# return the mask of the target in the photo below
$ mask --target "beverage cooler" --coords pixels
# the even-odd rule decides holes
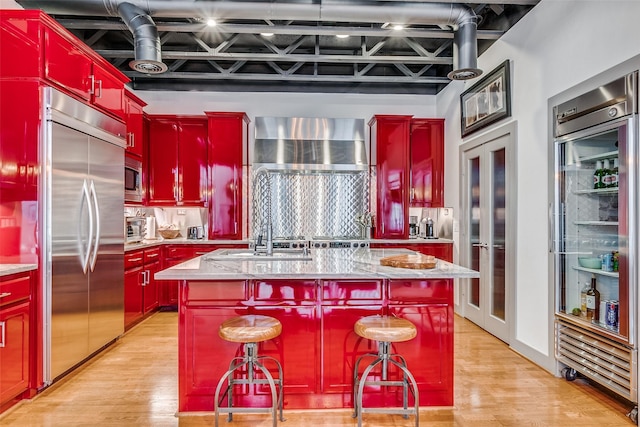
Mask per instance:
[[[580,375],[600,384],[633,403],[637,403],[637,366],[636,311],[638,272],[637,242],[638,224],[638,155],[637,76],[635,72],[554,107],[554,164],[553,241],[555,294],[555,353],[559,369],[568,381]],[[637,409],[629,415],[636,417]]]

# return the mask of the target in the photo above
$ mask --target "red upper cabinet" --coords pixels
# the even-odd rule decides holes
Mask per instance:
[[[49,16],[38,10],[3,10],[0,14],[0,21],[2,48],[0,55],[0,71],[3,79],[13,78],[17,79],[36,78],[88,104],[95,106],[104,112],[120,119],[124,119],[123,98],[124,86],[129,80],[126,76]]]
[[[207,186],[207,151],[208,141],[206,117],[180,116],[149,116],[148,161],[148,174],[149,182],[148,205],[206,206]]]
[[[91,79],[92,71],[92,60],[83,53],[78,44],[74,44],[67,38],[58,32],[50,28],[44,28],[44,47],[46,59],[45,58],[44,77],[62,86],[68,91],[87,101],[91,99],[93,87]]]
[[[395,238],[402,239],[408,237],[409,177],[409,144],[411,116],[397,116],[375,115],[369,123],[371,131],[371,140],[375,147],[377,159],[376,171],[377,191],[376,238]]]
[[[143,107],[147,104],[129,91],[125,91],[124,107],[125,113],[125,118],[127,129],[127,144],[126,151],[130,154],[141,157],[143,156],[144,135],[143,114]]]
[[[410,137],[410,171],[411,175],[410,206],[415,207],[444,207],[443,185],[444,181],[444,119],[412,119]]]
[[[242,239],[242,179],[243,151],[247,147],[249,119],[245,113],[225,112],[207,112],[208,120],[210,145],[209,149],[210,183],[210,207],[209,230],[208,235],[210,239]]]

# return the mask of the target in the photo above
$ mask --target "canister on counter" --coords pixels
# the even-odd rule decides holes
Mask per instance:
[[[608,300],[606,307],[606,326],[613,329],[617,329],[619,322],[619,305],[618,301],[614,300]]]

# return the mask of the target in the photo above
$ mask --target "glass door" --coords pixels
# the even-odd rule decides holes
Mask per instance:
[[[514,239],[509,217],[512,212],[512,196],[511,189],[514,185],[511,172],[515,167],[510,144],[511,137],[508,133],[464,152],[464,193],[463,213],[467,231],[465,245],[469,267],[480,272],[480,279],[470,279],[465,298],[464,315],[469,319],[505,342],[509,342],[509,335],[514,285],[510,271],[513,267],[513,262],[508,261],[509,238]]]
[[[628,196],[628,134],[630,127],[627,119],[570,135],[556,141],[556,228],[556,266],[557,300],[556,315],[565,320],[626,343],[633,341],[630,337],[630,313],[628,277],[628,217],[629,211]]]

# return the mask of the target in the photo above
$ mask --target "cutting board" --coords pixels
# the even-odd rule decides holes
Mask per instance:
[[[380,264],[384,266],[413,269],[431,269],[436,267],[437,259],[433,256],[416,253],[414,254],[405,254],[386,257],[380,259]]]

